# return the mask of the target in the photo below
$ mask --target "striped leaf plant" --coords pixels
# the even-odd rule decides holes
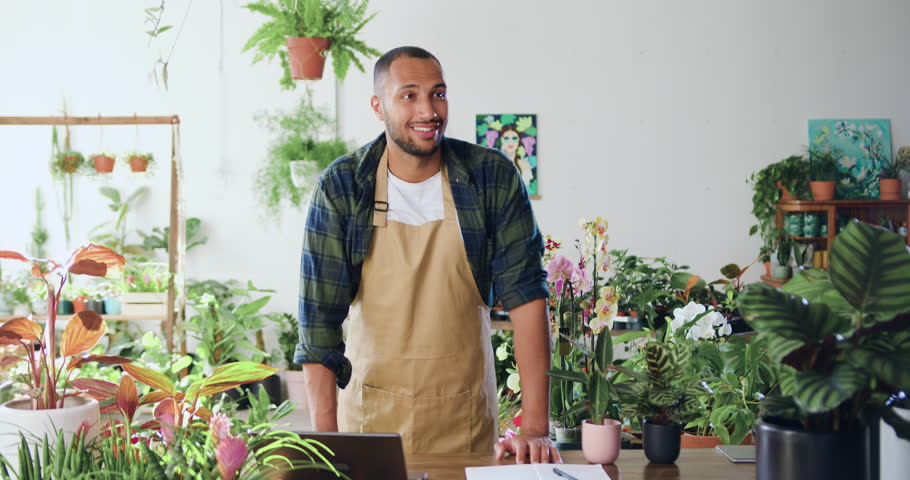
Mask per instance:
[[[850,224],[835,239],[831,247],[829,271],[805,270],[779,290],[765,284],[748,285],[740,298],[740,309],[753,328],[768,341],[770,358],[785,365],[780,394],[767,397],[762,405],[763,418],[778,423],[800,423],[806,431],[819,433],[851,430],[861,427],[861,413],[869,408],[876,409],[901,437],[910,439],[910,425],[893,412],[891,405],[910,391],[910,254],[903,238],[892,232],[857,221]]]

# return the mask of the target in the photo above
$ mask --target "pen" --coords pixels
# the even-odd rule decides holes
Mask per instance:
[[[573,476],[566,473],[559,469],[554,467],[553,471],[555,474],[568,480],[578,480],[577,478]]]

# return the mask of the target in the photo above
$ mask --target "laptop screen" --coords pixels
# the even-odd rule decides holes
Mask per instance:
[[[326,458],[341,472],[352,480],[384,479],[391,480],[404,480],[408,478],[401,438],[399,434],[366,433],[313,432],[298,431],[296,433],[302,438],[318,441],[334,453],[333,457],[326,454]],[[330,471],[312,469],[287,472],[287,479],[300,479],[327,480],[340,478]],[[292,460],[307,460],[306,454],[297,452],[293,455],[286,455]]]

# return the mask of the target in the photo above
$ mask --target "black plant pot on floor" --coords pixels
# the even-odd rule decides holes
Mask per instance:
[[[253,394],[258,396],[259,390],[264,388],[269,397],[271,403],[278,405],[281,401],[281,389],[280,376],[273,374],[267,378],[229,390],[224,393],[236,402],[239,409],[246,409],[250,406],[248,398],[245,391],[241,392],[241,389],[250,390]]]
[[[757,444],[757,480],[804,480],[811,479],[840,480],[870,480],[868,465],[868,429],[829,433],[809,433],[795,427],[789,427],[772,423],[762,420],[756,424]]]
[[[665,425],[660,425],[651,423],[646,419],[643,426],[644,442],[644,448],[645,454],[649,461],[656,464],[671,464],[675,462],[679,456],[682,425],[678,423],[673,423]]]

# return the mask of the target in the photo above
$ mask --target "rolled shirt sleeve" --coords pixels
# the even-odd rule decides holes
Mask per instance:
[[[309,209],[301,256],[298,316],[299,324],[299,339],[294,358],[295,363],[320,363],[336,374],[338,386],[344,388],[351,378],[351,363],[344,354],[345,346],[342,334],[342,324],[346,317],[357,288],[353,279],[351,264],[348,258],[345,242],[350,217],[343,210],[346,202],[337,200],[341,183],[336,174],[326,173],[317,183]]]

